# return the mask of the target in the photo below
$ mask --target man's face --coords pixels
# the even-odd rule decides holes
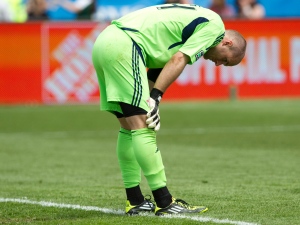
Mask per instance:
[[[227,66],[233,66],[238,64],[241,60],[236,56],[233,53],[230,49],[230,47],[232,44],[232,42],[223,40],[221,43],[214,47],[208,50],[203,56],[205,60],[210,60],[215,63],[216,66],[222,65]]]

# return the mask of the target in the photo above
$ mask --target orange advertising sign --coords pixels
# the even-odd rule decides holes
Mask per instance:
[[[28,103],[32,102],[37,103],[41,102],[41,45],[40,24],[11,24],[8,23],[4,24],[0,24],[0,103],[21,103],[25,102]]]
[[[38,23],[12,24],[0,24],[0,103],[42,103],[91,102],[98,101],[99,97],[98,83],[92,63],[91,56],[91,51],[95,40],[98,35],[108,24],[100,24],[92,22],[61,23],[42,22]],[[238,21],[225,21],[226,28],[237,30],[244,35],[247,41],[247,50],[245,58],[238,66],[233,67],[215,66],[212,62],[201,59],[191,66],[187,66],[180,76],[164,95],[164,100],[190,100],[213,99],[225,99],[229,97],[229,87],[237,87],[239,98],[253,98],[300,97],[300,20],[286,20]]]

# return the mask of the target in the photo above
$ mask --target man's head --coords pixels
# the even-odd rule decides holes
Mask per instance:
[[[222,65],[229,66],[234,66],[240,63],[244,57],[245,56],[246,46],[247,45],[246,41],[242,35],[238,32],[234,30],[225,30],[225,35],[222,41],[216,46],[208,50],[204,55],[204,59],[213,61],[214,62],[216,66]]]

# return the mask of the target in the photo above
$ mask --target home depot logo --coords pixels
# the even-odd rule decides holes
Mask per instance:
[[[42,37],[43,73],[42,91],[43,97],[43,101],[47,103],[83,102],[87,102],[97,100],[99,99],[99,91],[97,77],[92,62],[92,50],[94,42],[99,34],[104,28],[103,26],[97,27],[93,24],[73,25],[63,24],[65,25],[46,24],[43,28]],[[63,38],[57,46],[57,36],[63,36]],[[83,36],[81,30],[89,31],[87,35]]]

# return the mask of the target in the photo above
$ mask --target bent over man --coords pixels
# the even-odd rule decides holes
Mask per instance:
[[[215,63],[215,65],[234,66],[241,62],[245,54],[246,46],[246,41],[239,33],[233,30],[225,30],[223,22],[217,14],[210,10],[196,5],[184,4],[165,4],[146,8],[130,13],[119,19],[112,22],[99,36],[94,45],[92,56],[100,87],[100,103],[101,109],[112,113],[119,119],[120,127],[117,143],[117,154],[127,198],[125,212],[130,215],[137,214],[142,211],[154,211],[156,215],[179,213],[200,213],[209,210],[204,206],[193,206],[182,200],[173,197],[167,187],[164,166],[156,141],[156,133],[160,128],[160,119],[158,106],[164,93],[171,84],[181,73],[187,64],[192,64],[202,57]],[[155,204],[149,199],[144,197],[139,186],[141,179],[141,169],[154,196]]]

